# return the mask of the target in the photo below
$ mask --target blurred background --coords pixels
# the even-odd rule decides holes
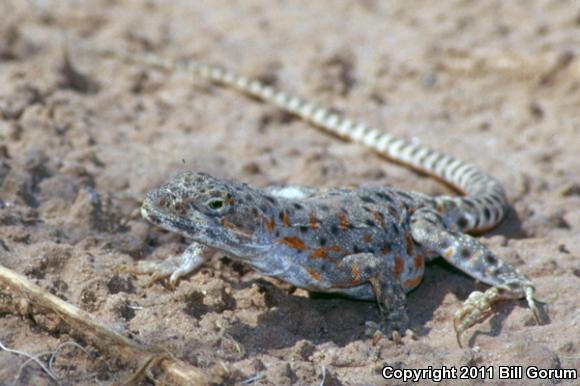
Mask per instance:
[[[205,369],[220,363],[226,369],[223,382],[254,384],[384,384],[379,370],[388,363],[407,368],[473,365],[534,365],[544,368],[579,368],[580,270],[580,2],[573,0],[455,1],[301,0],[128,1],[0,0],[0,263],[26,275],[51,292],[88,311],[124,333],[162,347],[192,365]],[[361,147],[327,135],[277,109],[181,72],[169,73],[98,56],[90,46],[124,50],[137,56],[148,52],[171,60],[188,59],[221,65],[400,136],[417,141],[478,165],[504,182],[515,209],[505,222],[483,239],[492,249],[533,278],[540,300],[558,294],[546,308],[548,323],[534,327],[528,310],[520,304],[506,304],[500,315],[472,330],[471,348],[458,349],[450,319],[470,291],[485,288],[440,262],[430,265],[423,284],[408,297],[416,338],[399,347],[387,341],[375,344],[362,335],[364,321],[378,318],[375,304],[330,297],[317,297],[272,280],[220,256],[172,291],[160,284],[145,286],[147,279],[114,272],[119,263],[132,264],[141,259],[162,259],[183,249],[188,240],[162,232],[133,215],[145,193],[184,169],[201,171],[258,185],[285,183],[319,186],[384,185],[433,194],[450,193],[435,181],[388,162]],[[97,347],[88,346],[91,356],[74,348],[59,354],[56,364],[64,381],[91,384],[115,384],[136,370],[114,361]],[[0,313],[0,340],[10,347],[32,353],[46,352],[71,339],[68,330],[23,320],[8,307]],[[0,350],[0,383],[11,383],[25,359]],[[15,384],[41,384],[48,381],[41,369],[27,364]]]

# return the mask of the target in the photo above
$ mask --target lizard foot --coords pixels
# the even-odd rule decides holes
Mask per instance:
[[[383,337],[390,339],[396,344],[400,344],[403,337],[405,337],[410,330],[406,329],[406,324],[402,325],[392,324],[388,325],[382,324],[377,323],[373,321],[366,321],[365,324],[365,336],[372,337],[375,342],[379,340]]]
[[[135,275],[150,275],[150,278],[147,282],[146,286],[148,287],[155,283],[163,280],[169,278],[169,285],[173,288],[175,288],[179,279],[187,274],[186,270],[182,270],[179,265],[174,264],[173,257],[163,261],[140,261],[136,264],[132,265],[126,264],[121,264],[114,269],[119,272],[129,273]]]
[[[496,287],[492,287],[484,292],[476,291],[472,292],[459,310],[454,314],[454,327],[458,344],[462,348],[461,339],[461,334],[474,325],[482,321],[492,314],[492,304],[501,299],[511,298],[509,295],[503,294],[501,289]],[[530,285],[524,287],[525,296],[529,307],[532,311],[535,320],[537,324],[541,324],[539,313],[534,296],[534,287]]]
[[[492,312],[491,306],[493,302],[499,299],[499,289],[495,287],[491,287],[484,293],[477,291],[472,292],[459,310],[457,310],[454,316],[454,328],[457,340],[459,346],[462,347],[461,340],[461,335],[468,329],[488,317]]]

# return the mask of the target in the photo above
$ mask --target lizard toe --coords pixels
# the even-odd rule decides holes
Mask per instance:
[[[408,331],[407,324],[395,323],[377,323],[373,321],[366,321],[365,324],[365,335],[368,337],[372,337],[376,342],[381,337],[386,337],[391,340],[397,344],[401,343],[402,338],[406,336]]]

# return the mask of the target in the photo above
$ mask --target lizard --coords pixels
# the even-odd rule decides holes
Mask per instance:
[[[521,271],[498,256],[472,235],[490,230],[502,221],[510,207],[504,188],[499,181],[476,166],[420,144],[397,138],[376,128],[348,119],[337,113],[220,67],[196,62],[168,60],[150,53],[138,57],[120,50],[100,49],[102,55],[167,71],[188,71],[215,84],[231,88],[272,104],[335,136],[361,144],[383,157],[436,178],[464,194],[459,196],[433,196],[386,187],[334,188],[322,189],[298,186],[253,187],[245,183],[223,179],[198,172],[186,172],[147,194],[141,205],[142,217],[161,228],[181,234],[193,240],[183,253],[160,261],[139,261],[133,272],[152,274],[153,280],[168,278],[171,285],[196,270],[212,256],[212,251],[219,251],[252,267],[263,275],[273,277],[310,291],[336,293],[357,299],[377,301],[381,324],[366,322],[398,343],[409,327],[405,295],[421,283],[427,261],[440,257],[473,278],[490,286],[485,292],[473,291],[454,315],[454,328],[459,346],[463,332],[493,314],[492,305],[500,300],[525,298],[536,322],[540,324],[534,285]]]

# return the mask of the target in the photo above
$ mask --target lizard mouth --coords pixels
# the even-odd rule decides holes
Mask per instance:
[[[172,215],[159,210],[146,201],[144,201],[141,210],[142,217],[148,221],[166,230],[182,233],[187,236],[191,237],[197,233],[200,229],[195,225],[198,223],[197,219],[192,221],[186,221],[176,216],[172,216]]]

